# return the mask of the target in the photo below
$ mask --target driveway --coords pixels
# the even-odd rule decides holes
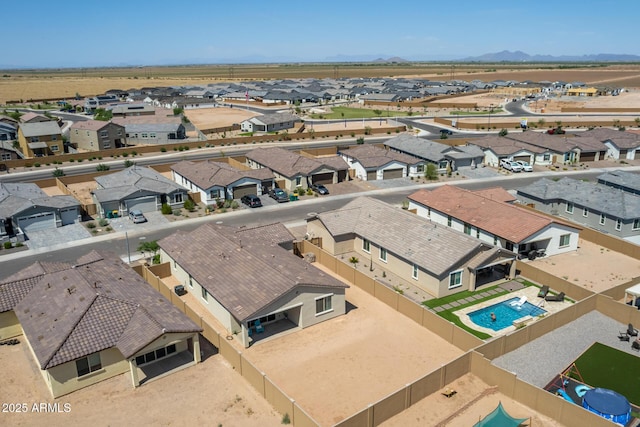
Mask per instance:
[[[28,232],[27,234],[28,240],[25,242],[30,249],[37,249],[75,241],[91,237],[91,235],[82,223],[74,223],[61,227],[37,231]]]

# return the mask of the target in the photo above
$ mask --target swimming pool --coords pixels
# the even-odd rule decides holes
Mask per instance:
[[[540,308],[533,304],[526,302],[520,307],[514,307],[510,305],[511,302],[518,301],[519,297],[514,298],[477,310],[468,314],[472,322],[479,326],[497,331],[501,330],[512,325],[513,321],[529,315],[533,317],[546,313],[546,310]],[[491,313],[495,313],[496,320],[492,322]]]

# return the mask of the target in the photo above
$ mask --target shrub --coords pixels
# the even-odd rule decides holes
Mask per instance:
[[[110,226],[109,226],[104,229],[108,232],[109,232],[113,230]]]
[[[124,167],[127,168],[128,168],[135,165],[135,162],[134,162],[130,160],[125,160],[124,163]]]
[[[165,147],[161,147],[160,150],[162,152],[166,152],[166,148]]]
[[[283,424],[287,425],[291,423],[290,418],[288,414],[289,413],[285,413],[283,417],[282,418],[282,424]]]
[[[38,168],[39,166],[40,168],[41,164],[37,162],[35,164],[34,162],[34,167]]]
[[[129,154],[127,152],[123,152],[122,155],[124,157],[128,157]]]
[[[96,228],[96,224],[94,222],[90,222],[87,224],[87,228],[92,229]]]
[[[364,138],[362,137],[360,137],[356,140],[357,144],[364,144]]]
[[[109,223],[107,219],[103,218],[99,220],[99,225],[102,227],[104,227],[108,225]]]
[[[4,249],[11,249],[12,247],[12,243],[9,241],[5,242],[4,243]]]
[[[96,167],[96,171],[100,172],[101,171],[107,171],[111,168],[110,167],[109,165],[100,163]]]
[[[195,203],[190,199],[186,199],[183,204],[183,207],[187,210],[191,212],[193,212],[195,209]]]
[[[55,177],[61,177],[65,175],[64,171],[62,170],[57,167],[52,171],[52,175]]]
[[[166,203],[164,203],[163,205],[162,203],[161,212],[162,214],[167,215],[171,214],[173,211],[170,205]]]
[[[174,210],[173,211],[173,215],[176,216],[181,216],[181,211],[178,209]]]
[[[239,205],[237,201],[235,200],[234,199],[231,203],[231,208],[235,210],[236,209],[240,206]]]
[[[231,205],[232,201],[230,200],[225,200],[223,203],[222,207],[225,209],[227,209],[231,207]]]
[[[308,188],[306,192],[307,195],[313,195],[313,192],[311,188]]]

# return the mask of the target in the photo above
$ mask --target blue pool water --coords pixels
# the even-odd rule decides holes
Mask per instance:
[[[501,330],[512,325],[513,321],[529,315],[533,317],[546,313],[546,310],[540,308],[526,301],[521,307],[513,307],[509,304],[520,299],[516,297],[497,304],[492,305],[470,313],[469,316],[472,321],[479,326],[497,331]],[[496,320],[492,322],[491,315],[492,312],[496,315]]]

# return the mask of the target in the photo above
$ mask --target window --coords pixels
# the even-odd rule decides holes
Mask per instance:
[[[583,217],[588,217],[588,210],[587,208],[583,208]]]
[[[106,131],[102,131],[100,134],[101,137],[103,138],[107,138],[108,136],[108,132]]]
[[[569,202],[567,202],[566,208],[566,212],[572,214],[574,210],[574,206],[573,203]]]
[[[80,377],[99,370],[102,369],[101,361],[99,353],[95,353],[86,357],[76,360],[77,375]]]
[[[52,135],[51,138],[52,141],[57,141],[57,137],[56,135]]]
[[[480,230],[477,226],[476,229],[476,238],[480,238]]]
[[[111,148],[111,143],[109,142],[105,142],[103,145],[103,149],[107,149]]]
[[[11,154],[9,153],[2,153],[1,156],[1,160],[5,161],[6,160],[11,160],[12,158]]]
[[[615,228],[618,232],[619,231],[621,230],[621,226],[622,224],[620,219],[616,219],[616,223]]]
[[[415,264],[413,264],[412,269],[412,278],[417,280],[418,278],[419,270],[417,265]]]
[[[296,177],[295,182],[296,182],[296,186],[300,186],[301,184],[301,177]]]
[[[174,202],[177,203],[182,203],[183,201],[183,195],[182,193],[178,193],[174,195]]]
[[[447,226],[451,227],[452,223],[452,218],[453,217],[449,216],[447,218]]]
[[[322,297],[316,298],[316,315],[318,315],[333,311],[332,308],[332,295],[328,295]]]
[[[506,241],[506,249],[510,251],[513,251],[514,247],[514,244],[512,242],[508,241]]]
[[[465,223],[464,224],[464,233],[468,235],[471,235],[471,226],[469,224]]]
[[[210,199],[216,199],[221,197],[220,194],[220,190],[216,189],[217,190],[211,190],[209,194],[210,195]]]
[[[39,142],[39,137],[35,136],[30,138],[31,142]]]
[[[201,291],[202,297],[203,300],[208,301],[208,294],[207,290],[203,287],[201,287]]]
[[[176,344],[172,344],[169,346],[160,348],[155,350],[136,357],[135,359],[137,367],[154,361],[165,357],[176,352]]]
[[[386,249],[381,247],[380,250],[379,256],[380,260],[384,261],[385,263],[387,260],[387,251]]]
[[[640,229],[640,219],[635,219],[633,223],[633,230],[635,230]]]
[[[156,138],[156,134],[154,133],[150,133],[149,137],[152,138]]]
[[[543,157],[543,161],[548,162],[546,161],[550,161],[550,154],[544,154]]]
[[[451,289],[459,287],[462,285],[462,271],[458,271],[450,273],[449,281],[449,285],[448,288]]]
[[[430,217],[431,213],[431,209],[429,206],[427,209],[427,216]]]
[[[52,152],[58,152],[59,150],[59,146],[57,145],[52,145],[49,147]]]
[[[364,252],[370,253],[370,241],[366,240],[368,239],[363,239],[362,244],[362,248]]]
[[[560,242],[559,247],[565,247],[569,246],[570,242],[570,234],[560,235]]]
[[[193,280],[191,276],[189,274],[189,278],[188,283],[191,288],[193,288]]]
[[[148,138],[148,134],[146,133],[142,133],[141,136],[141,138]]]
[[[599,223],[601,225],[605,225],[606,219],[605,215],[604,214],[600,214],[600,218]]]
[[[498,238],[495,234],[493,237],[493,244],[496,245],[498,244]]]

